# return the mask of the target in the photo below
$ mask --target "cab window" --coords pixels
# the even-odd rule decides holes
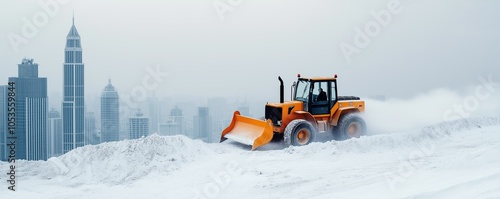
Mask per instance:
[[[314,83],[313,94],[313,102],[317,102],[319,103],[323,102],[327,103],[329,99],[331,99],[328,94],[328,82],[316,82]]]

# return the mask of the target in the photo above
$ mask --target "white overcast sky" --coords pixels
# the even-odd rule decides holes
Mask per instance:
[[[0,84],[6,84],[9,76],[17,76],[17,66],[25,56],[32,58],[39,64],[39,76],[47,77],[49,82],[49,94],[62,92],[63,56],[66,36],[70,30],[73,10],[75,14],[75,24],[81,36],[84,53],[86,93],[90,96],[98,96],[106,84],[109,76],[120,92],[130,93],[133,87],[140,86],[143,78],[147,75],[146,66],[158,66],[169,75],[155,92],[161,96],[192,95],[204,98],[214,96],[259,99],[278,100],[278,74],[285,79],[287,91],[299,72],[304,76],[329,76],[339,73],[339,88],[342,95],[409,97],[437,88],[458,89],[479,84],[478,77],[493,74],[494,80],[500,73],[500,11],[500,0],[400,0],[402,12],[393,15],[387,27],[382,27],[380,34],[372,38],[370,44],[351,57],[351,63],[347,62],[339,46],[343,42],[353,45],[356,26],[364,31],[366,25],[374,21],[371,11],[382,12],[391,0],[244,0],[223,15],[225,20],[219,19],[213,0],[122,0],[118,1],[82,0],[72,0],[61,6],[26,44],[21,44],[17,53],[9,42],[8,35],[12,33],[22,36],[23,18],[33,22],[33,16],[45,12],[36,2],[47,2],[47,0],[4,0],[0,8]],[[221,5],[230,5],[227,0],[220,0]]]

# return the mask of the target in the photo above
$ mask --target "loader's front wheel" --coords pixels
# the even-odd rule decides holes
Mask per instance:
[[[337,130],[340,138],[343,139],[358,138],[361,136],[366,134],[366,125],[364,121],[359,115],[355,114],[349,114],[341,117]]]
[[[305,120],[300,119],[290,122],[288,125],[285,129],[284,136],[284,142],[287,147],[292,145],[295,146],[301,146],[306,145],[314,141],[316,134],[316,133],[315,129],[311,123]]]

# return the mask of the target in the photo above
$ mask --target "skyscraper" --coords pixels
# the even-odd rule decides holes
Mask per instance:
[[[183,134],[182,129],[184,122],[183,123],[182,109],[181,109],[176,106],[175,108],[171,109],[169,118],[166,122],[160,123],[159,122],[159,127],[158,134],[167,136],[178,135]]]
[[[58,156],[62,154],[63,137],[62,132],[62,120],[60,114],[57,110],[53,109],[50,109],[52,110],[48,112],[48,158]]]
[[[142,137],[143,136],[148,136],[149,134],[149,118],[143,116],[143,115],[139,110],[134,117],[130,117],[129,120],[129,125],[130,129],[129,132],[130,132],[129,139],[137,139]]]
[[[167,136],[180,135],[181,133],[181,126],[179,123],[175,123],[175,121],[171,120],[170,120],[165,123],[160,123],[159,125],[159,129],[158,134]]]
[[[47,160],[47,110],[48,103],[47,96],[47,78],[38,78],[38,64],[34,63],[32,59],[23,59],[21,64],[18,65],[18,77],[10,77],[8,82],[15,82],[16,118],[16,134],[17,138],[16,149],[16,159],[37,160]]]
[[[85,115],[84,102],[84,65],[82,61],[82,50],[80,37],[74,23],[74,17],[73,20],[73,24],[67,36],[67,40],[65,49],[64,76],[63,85],[64,83],[63,92],[62,112],[63,126],[63,154],[73,149],[84,145],[84,124],[85,120],[84,113]]]
[[[119,126],[120,128],[119,121],[119,95],[112,84],[110,79],[108,83],[104,89],[101,95],[101,142],[110,142],[119,140]]]
[[[4,161],[6,160],[8,155],[7,154],[6,142],[7,130],[7,91],[7,86],[0,85],[0,161]]]
[[[207,107],[198,107],[198,115],[194,117],[193,121],[194,125],[194,129],[193,138],[196,139],[200,139],[206,142],[210,143],[212,140],[209,132],[211,132],[211,118],[209,114],[209,108]]]

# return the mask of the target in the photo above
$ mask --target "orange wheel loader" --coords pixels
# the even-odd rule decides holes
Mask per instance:
[[[286,146],[299,146],[308,144],[314,141],[317,133],[332,133],[336,138],[343,139],[358,137],[366,133],[366,125],[359,113],[364,112],[365,104],[359,97],[347,96],[338,96],[337,91],[337,74],[332,77],[304,78],[298,75],[298,80],[292,84],[292,101],[284,102],[284,87],[283,80],[279,76],[280,86],[280,103],[268,103],[265,107],[265,116],[264,120],[256,119],[240,115],[239,111],[235,111],[230,125],[222,132],[220,141],[222,142],[228,139],[247,145],[251,145],[253,150],[270,142],[276,136],[282,136]]]

